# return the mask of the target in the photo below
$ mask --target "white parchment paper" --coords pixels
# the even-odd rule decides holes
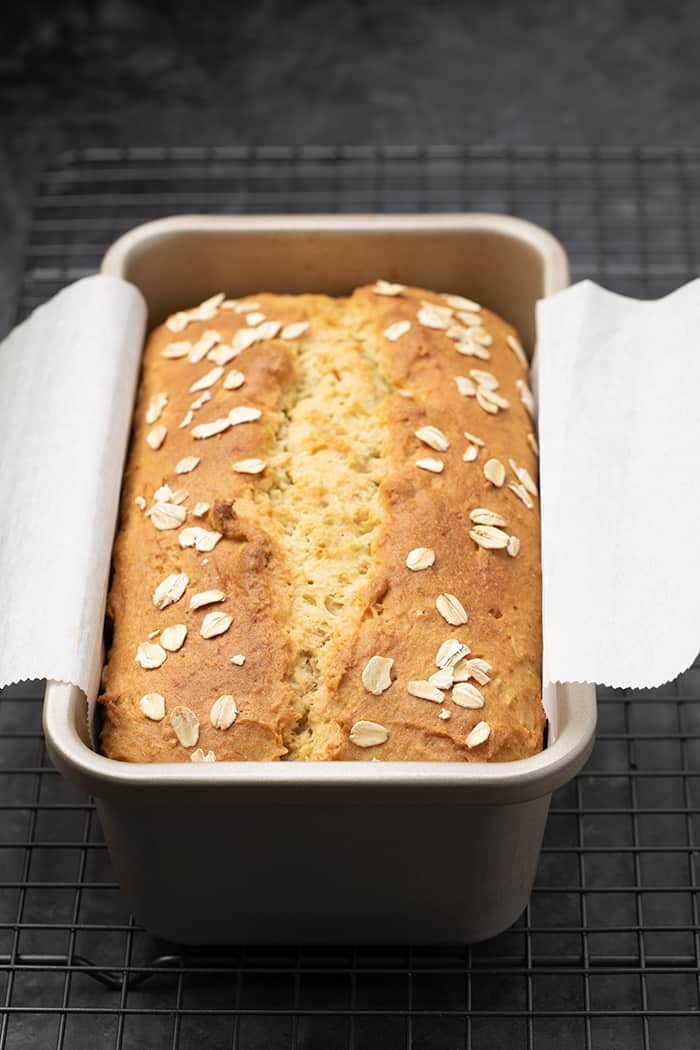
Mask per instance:
[[[537,383],[541,461],[544,681],[588,681],[619,687],[654,687],[674,678],[691,664],[700,646],[700,281],[695,281],[659,301],[636,301],[609,292],[585,281],[538,303]]]
[[[0,686],[27,679],[50,678],[70,682],[88,691],[97,639],[101,639],[105,593],[125,455],[146,322],[146,305],[138,289],[116,278],[96,274],[67,287],[14,330],[0,346],[0,648]]]

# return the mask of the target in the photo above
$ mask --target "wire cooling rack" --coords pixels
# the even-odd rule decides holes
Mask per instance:
[[[0,693],[0,1050],[57,1048],[289,1050],[501,1050],[623,1050],[700,1046],[700,927],[698,923],[698,853],[700,837],[700,663],[673,683],[657,691],[599,691],[600,719],[596,748],[586,770],[554,796],[533,898],[525,914],[511,930],[485,944],[469,947],[244,948],[192,950],[154,940],[135,924],[118,892],[92,802],[53,771],[41,737],[41,688],[29,684]],[[68,282],[95,270],[103,251],[118,235],[139,222],[177,212],[436,211],[506,211],[542,224],[561,238],[571,255],[574,278],[592,277],[619,291],[640,296],[661,295],[697,274],[700,245],[700,150],[265,148],[186,149],[90,150],[61,155],[38,186],[18,313],[20,317]]]

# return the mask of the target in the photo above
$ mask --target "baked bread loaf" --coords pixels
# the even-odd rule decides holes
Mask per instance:
[[[148,338],[125,478],[107,611],[112,638],[103,678],[101,748],[108,757],[135,762],[251,760],[513,760],[541,750],[545,720],[541,699],[541,591],[536,456],[526,359],[513,327],[469,299],[379,281],[346,297],[262,294],[235,301],[220,295],[172,316]]]

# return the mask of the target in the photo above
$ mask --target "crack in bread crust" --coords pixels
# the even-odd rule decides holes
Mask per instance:
[[[294,654],[289,680],[294,692],[297,721],[284,735],[290,761],[312,758],[326,749],[335,728],[325,717],[328,707],[328,665],[336,640],[352,631],[359,599],[371,570],[375,537],[387,517],[380,498],[380,485],[386,471],[385,432],[382,406],[390,390],[382,371],[372,313],[354,298],[324,302],[325,309],[308,332],[294,346],[295,379],[278,405],[282,415],[269,459],[268,480],[255,490],[254,502],[267,505],[266,516],[287,565],[286,601],[289,611],[289,632]]]

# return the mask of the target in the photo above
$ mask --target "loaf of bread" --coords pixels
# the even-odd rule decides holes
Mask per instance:
[[[148,338],[125,478],[108,603],[109,655],[103,678],[101,749],[110,758],[134,762],[257,760],[412,760],[499,761],[523,758],[542,749],[545,720],[541,697],[541,594],[536,444],[525,356],[513,327],[470,299],[380,281],[345,298],[264,293],[235,301],[219,295],[170,317]]]

